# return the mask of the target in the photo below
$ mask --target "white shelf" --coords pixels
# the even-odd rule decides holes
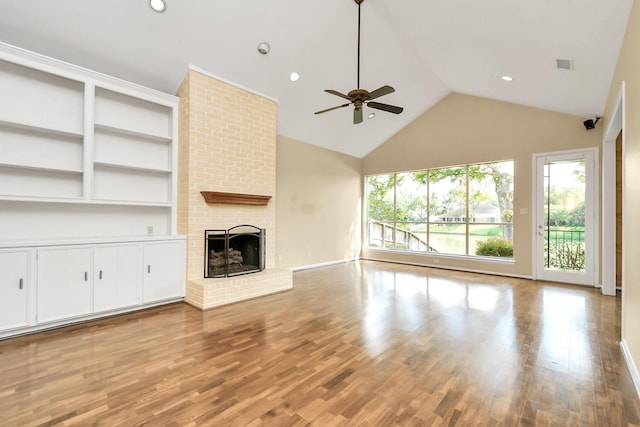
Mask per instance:
[[[0,201],[7,201],[33,203],[62,204],[66,204],[85,205],[90,206],[94,205],[111,206],[121,206],[144,207],[171,208],[174,206],[169,202],[149,202],[122,200],[89,200],[82,198],[59,198],[44,196],[35,197],[33,196],[22,196],[0,195]]]
[[[153,173],[170,174],[172,170],[165,169],[149,168],[149,167],[121,164],[102,162],[94,162],[94,166],[101,167],[105,167],[117,169],[123,169],[132,171],[149,172]]]
[[[95,123],[95,129],[98,131],[103,131],[136,137],[148,139],[160,142],[171,142],[172,138],[168,136],[165,136],[148,133],[135,130],[112,126],[110,125]]]
[[[40,126],[31,124],[16,122],[12,122],[4,120],[0,120],[0,127],[12,128],[34,133],[72,138],[83,138],[83,133],[79,132]]]
[[[78,169],[69,169],[52,167],[31,165],[17,164],[6,163],[0,162],[0,168],[11,168],[29,170],[38,171],[42,171],[58,173],[77,174],[83,174],[83,171]]]
[[[121,243],[150,242],[175,241],[186,241],[186,236],[182,235],[159,235],[139,235],[117,236],[100,236],[75,238],[45,239],[37,238],[22,240],[0,239],[0,249],[14,248],[35,247],[74,245],[116,244]]]
[[[105,199],[101,200],[92,200],[89,204],[98,205],[121,206],[148,207],[169,208],[173,207],[172,203],[168,202],[149,202],[124,200],[114,200]]]

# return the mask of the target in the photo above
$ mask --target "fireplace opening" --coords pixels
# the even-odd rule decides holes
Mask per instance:
[[[265,267],[265,230],[251,225],[241,225],[225,230],[205,230],[205,268],[204,277],[209,278],[234,276],[262,271]]]

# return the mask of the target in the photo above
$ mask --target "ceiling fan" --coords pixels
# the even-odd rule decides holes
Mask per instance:
[[[363,121],[363,116],[362,109],[364,104],[372,108],[396,114],[400,114],[404,108],[372,101],[380,97],[394,92],[395,90],[392,86],[385,85],[371,92],[360,88],[360,13],[361,3],[365,0],[354,0],[358,7],[358,38],[357,42],[358,46],[357,53],[357,89],[352,90],[346,95],[331,89],[324,90],[326,92],[340,97],[350,101],[344,104],[316,112],[315,114],[320,114],[337,109],[346,107],[353,104],[354,108],[353,123],[358,124]]]

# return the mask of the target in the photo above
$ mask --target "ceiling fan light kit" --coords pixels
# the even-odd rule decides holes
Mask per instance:
[[[395,90],[392,86],[385,85],[371,92],[360,88],[360,29],[361,3],[365,0],[353,0],[358,6],[358,29],[357,52],[357,89],[353,89],[346,95],[334,90],[328,89],[324,91],[350,101],[341,105],[318,111],[314,114],[320,114],[337,109],[346,107],[350,105],[354,105],[353,124],[360,124],[363,120],[362,106],[366,105],[372,108],[396,114],[400,114],[404,108],[372,101],[377,98],[394,92]]]
[[[156,12],[161,13],[165,11],[166,9],[166,4],[164,0],[150,0],[149,3],[152,9]]]

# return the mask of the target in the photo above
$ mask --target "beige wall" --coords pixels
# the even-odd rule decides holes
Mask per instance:
[[[640,275],[640,240],[636,237],[640,236],[640,224],[637,220],[640,216],[640,142],[640,4],[635,0],[629,19],[623,44],[610,90],[604,118],[607,124],[613,113],[622,82],[625,82],[625,100],[624,111],[626,116],[623,125],[624,141],[623,154],[623,203],[624,233],[625,237],[623,249],[623,339],[635,364],[636,374],[640,356],[640,283],[638,279]]]
[[[361,159],[334,152],[278,135],[277,144],[277,190],[278,198],[276,215],[277,221],[277,267],[284,268],[307,266],[359,257],[361,220],[361,196],[362,188]]]
[[[180,102],[179,190],[178,199],[178,232],[187,235],[187,279],[201,279],[204,275],[204,265],[203,234],[205,229],[227,229],[235,225],[248,224],[267,229],[266,268],[275,267],[275,239],[268,236],[275,236],[276,186],[276,102],[192,70],[190,70],[179,90]],[[206,204],[199,191],[216,191],[274,196],[267,206],[244,206],[240,205]]]
[[[476,97],[453,93],[444,99],[363,159],[363,175],[415,170],[419,169],[489,161],[514,159],[514,263],[459,259],[441,256],[395,254],[372,250],[362,250],[365,257],[490,272],[530,277],[532,273],[532,154],[538,153],[599,146],[602,139],[601,127],[587,132],[582,123],[584,118]]]

